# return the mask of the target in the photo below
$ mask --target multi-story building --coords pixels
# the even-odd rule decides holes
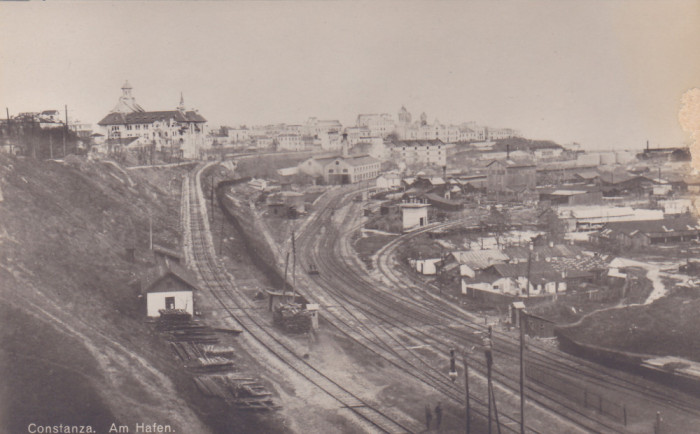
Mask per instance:
[[[380,137],[384,138],[395,131],[396,124],[391,115],[385,113],[380,114],[361,114],[357,116],[356,126],[360,127],[364,127],[368,129],[371,136]]]
[[[395,161],[401,161],[408,165],[417,164],[429,165],[446,166],[447,162],[447,151],[445,143],[438,139],[434,140],[400,140],[394,143],[390,150],[391,158]]]
[[[536,165],[526,161],[518,162],[509,159],[505,160],[495,160],[487,165],[487,192],[510,193],[518,193],[527,190],[533,190],[536,186]]]
[[[278,145],[277,149],[281,151],[300,151],[304,149],[305,145],[301,135],[293,133],[286,133],[277,135],[277,141]]]
[[[379,176],[381,164],[379,160],[366,155],[350,156],[337,156],[324,164],[323,172],[326,183],[331,184],[348,184],[355,183],[367,180],[372,180]]]
[[[320,120],[314,117],[310,117],[307,121],[303,127],[303,134],[315,137],[319,137],[323,134],[335,133],[337,134],[342,131],[342,124],[337,120]]]
[[[231,142],[234,143],[247,142],[250,138],[250,131],[245,125],[240,127],[232,128],[227,128],[226,131],[228,137]]]
[[[122,88],[122,95],[114,109],[109,113],[98,123],[106,132],[108,140],[129,142],[129,148],[152,146],[158,151],[167,151],[185,158],[199,158],[200,154],[208,145],[207,120],[195,110],[186,110],[183,99],[181,94],[180,104],[176,110],[164,111],[146,111],[136,103],[132,93],[132,88],[127,81]]]

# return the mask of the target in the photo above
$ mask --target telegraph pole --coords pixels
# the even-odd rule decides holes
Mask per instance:
[[[492,362],[491,339],[491,327],[489,327],[489,331],[486,339],[484,339],[484,346],[487,368],[487,378],[488,386],[487,384],[488,398],[488,433],[492,434],[492,369]]]
[[[463,353],[463,360],[465,375],[465,383],[466,405],[466,434],[470,434],[470,400],[469,381],[468,368],[467,357],[467,353],[466,348]]]
[[[524,358],[525,354],[525,342],[524,333],[523,314],[522,310],[519,315],[520,341],[520,402],[521,424],[521,428],[520,430],[521,434],[525,434],[525,366],[524,368],[525,360]]]
[[[292,232],[292,256],[293,254],[292,261],[292,274],[293,286],[293,290],[294,300],[296,297],[296,276],[295,272],[296,262],[295,236],[295,233],[293,229]]]
[[[49,136],[50,152],[50,159],[53,159],[53,147],[52,140],[52,136],[49,132]]]
[[[63,157],[65,160],[66,154],[66,135],[68,126],[67,105],[64,105],[65,111],[65,122],[63,130]]]

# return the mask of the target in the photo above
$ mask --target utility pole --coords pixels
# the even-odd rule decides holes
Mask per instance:
[[[530,294],[530,287],[531,267],[531,250],[529,250],[528,253],[527,273],[527,277],[526,290],[527,297],[529,300]],[[529,247],[534,247],[532,243]]]
[[[64,105],[65,111],[65,122],[63,130],[63,157],[65,160],[66,154],[66,137],[68,125],[67,105]]]
[[[53,152],[52,137],[51,133],[49,133],[49,137],[50,151],[50,159],[53,159]]]
[[[296,260],[295,239],[295,233],[293,229],[292,232],[292,255],[293,253],[292,269],[293,290],[294,300],[296,297],[296,276],[295,272]]]
[[[468,366],[467,357],[467,353],[466,348],[463,353],[463,360],[465,375],[465,383],[466,405],[466,434],[470,434],[470,400],[469,381]]]
[[[149,212],[149,242],[150,250],[153,250],[153,237],[152,220],[152,216]]]
[[[520,341],[520,401],[521,423],[521,428],[520,430],[521,434],[525,434],[525,363],[525,339],[523,317],[523,311],[521,311],[519,315]]]
[[[487,369],[487,378],[488,386],[487,384],[488,400],[488,433],[492,434],[492,362],[491,339],[491,327],[489,327],[489,332],[487,338],[484,339],[484,350],[486,359]]]
[[[223,249],[222,251],[223,246],[224,234],[224,216],[222,212],[221,225],[220,235],[219,248],[219,254],[222,255]]]
[[[10,108],[6,107],[7,125],[7,134],[10,139],[10,152],[14,154],[13,149],[14,146],[12,140],[12,129],[10,117],[9,113],[9,109]]]

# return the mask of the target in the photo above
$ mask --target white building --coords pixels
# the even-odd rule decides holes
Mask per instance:
[[[379,190],[390,190],[399,188],[401,185],[401,176],[395,173],[385,173],[376,178],[376,185]]]
[[[283,151],[299,151],[304,150],[305,146],[301,135],[293,133],[285,133],[277,136],[278,150]]]
[[[334,133],[339,134],[342,130],[342,124],[337,120],[320,120],[314,117],[310,117],[304,125],[302,129],[304,134],[315,137],[319,137],[323,134]]]
[[[185,311],[193,315],[194,313],[194,291],[199,289],[196,279],[183,268],[175,264],[161,265],[152,268],[142,280],[141,285],[142,295],[146,301],[146,306],[147,316],[152,317],[156,317],[160,316],[160,310],[170,310],[177,309]]]
[[[180,104],[176,110],[147,112],[137,104],[131,93],[132,88],[127,81],[122,88],[122,95],[114,109],[98,123],[106,132],[108,140],[117,141],[124,139],[138,138],[136,141],[131,140],[130,148],[154,146],[157,151],[167,151],[184,158],[198,158],[203,150],[209,146],[208,139],[207,120],[195,110],[186,110],[183,99],[181,94]]]
[[[404,232],[420,228],[428,224],[428,208],[431,206],[427,203],[417,202],[405,202],[400,204],[402,215],[402,229]]]
[[[226,128],[227,135],[233,144],[234,143],[247,142],[250,138],[250,131],[247,127],[243,126],[244,127],[230,128]]]
[[[381,163],[376,159],[366,155],[358,156],[339,156],[326,163],[324,167],[324,177],[327,184],[350,184],[368,180],[373,180],[379,175]]]
[[[356,121],[356,127],[366,127],[371,136],[384,138],[395,131],[396,124],[391,115],[385,113],[380,114],[359,114]]]
[[[447,151],[445,143],[440,140],[402,140],[395,143],[390,150],[391,158],[397,162],[403,162],[408,165],[415,164],[446,166],[447,162]]]

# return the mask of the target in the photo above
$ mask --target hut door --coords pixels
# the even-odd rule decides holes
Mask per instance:
[[[169,310],[175,309],[175,297],[166,297],[165,300],[165,307],[168,311]]]

